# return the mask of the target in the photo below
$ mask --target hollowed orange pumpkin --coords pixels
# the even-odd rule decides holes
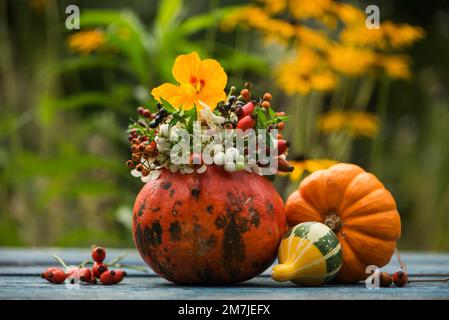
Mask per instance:
[[[280,241],[286,230],[286,222],[283,201],[271,183],[266,178],[242,171],[230,173],[217,166],[209,166],[204,174],[188,174],[172,173],[168,170],[163,170],[159,179],[148,182],[142,189],[136,199],[133,211],[133,230],[135,243],[143,259],[156,273],[173,282],[180,283],[221,284],[245,281],[261,273],[274,261]]]
[[[343,264],[337,276],[337,281],[346,282],[356,282],[367,278],[366,268],[369,264],[381,267],[387,264],[391,258],[401,231],[401,224],[395,201],[391,194],[375,176],[352,164],[339,163],[326,170],[319,170],[306,177],[301,183],[297,191],[290,195],[286,204],[287,222],[292,225],[307,221],[318,221],[326,224],[336,233],[341,243],[343,256]]]

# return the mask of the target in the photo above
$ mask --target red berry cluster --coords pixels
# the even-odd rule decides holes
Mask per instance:
[[[104,285],[116,284],[122,281],[127,274],[125,271],[119,269],[115,270],[109,270],[108,265],[103,262],[106,257],[106,252],[104,248],[100,247],[95,247],[92,251],[92,258],[94,262],[91,269],[84,267],[72,269],[66,272],[62,268],[50,267],[41,274],[41,278],[55,284],[62,284],[67,278],[72,278],[72,283],[74,282],[73,277],[75,272],[78,272],[79,280],[85,283],[97,284],[97,278]]]
[[[126,165],[130,168],[134,168],[138,171],[142,173],[143,176],[148,176],[150,169],[140,160],[156,156],[158,153],[156,143],[153,139],[150,143],[147,136],[135,136],[131,141],[131,146],[130,148],[132,153],[131,155],[131,159],[126,162]],[[133,134],[133,132],[130,133]]]
[[[149,139],[148,134],[152,136],[156,135],[158,132],[156,128],[168,115],[167,111],[159,102],[156,106],[158,110],[156,113],[152,113],[150,110],[140,106],[136,109],[141,118],[133,124],[136,126],[129,131],[128,139],[131,144],[130,148],[131,152],[131,159],[127,160],[126,164],[128,168],[134,168],[138,171],[145,177],[150,173],[150,169],[142,159],[147,160],[158,155],[158,152],[156,143],[153,139]]]
[[[284,118],[286,118],[284,112],[273,112],[271,104],[272,94],[268,92],[263,95],[262,99],[258,98],[252,99],[251,87],[252,89],[251,83],[246,83],[245,88],[241,90],[239,96],[230,95],[225,103],[219,106],[218,109],[223,116],[226,116],[233,112],[238,118],[237,123],[229,122],[225,123],[225,128],[230,129],[236,128],[244,131],[258,127],[257,126],[257,114],[262,110],[265,115],[270,118],[270,122],[266,125],[262,124],[268,131],[275,129],[279,131],[284,130],[285,126]],[[293,168],[284,157],[290,145],[285,139],[284,141],[282,134],[278,131],[277,138],[277,145],[276,149],[278,157],[278,170],[282,172],[289,172],[293,171]]]

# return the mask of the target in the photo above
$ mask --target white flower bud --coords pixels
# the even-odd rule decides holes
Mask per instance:
[[[223,150],[223,146],[220,144],[214,144],[213,147],[213,151],[214,155],[219,153],[221,152],[222,154]]]
[[[159,130],[159,134],[163,136],[168,137],[169,128],[169,124],[162,124],[161,126],[160,124]]]
[[[218,152],[220,153],[215,154],[213,159],[215,164],[220,166],[224,165],[225,161],[225,154],[222,152]]]
[[[231,147],[233,148],[228,148],[226,151],[226,163],[230,163],[236,161],[238,159],[239,155],[239,151],[238,149]]]
[[[236,165],[233,163],[227,163],[224,165],[224,169],[228,172],[232,172],[236,171]]]

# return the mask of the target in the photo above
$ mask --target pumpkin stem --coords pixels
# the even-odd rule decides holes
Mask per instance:
[[[333,210],[329,212],[325,219],[324,224],[328,226],[329,228],[335,232],[338,232],[342,226],[342,223],[340,218],[336,212],[336,211]]]

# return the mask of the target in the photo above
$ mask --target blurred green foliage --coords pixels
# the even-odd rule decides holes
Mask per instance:
[[[240,85],[247,80],[252,81],[261,90],[273,87],[273,78],[268,65],[276,59],[276,53],[264,47],[251,31],[222,32],[218,26],[226,13],[245,2],[217,0],[106,1],[0,0],[0,245],[27,245],[82,246],[98,243],[111,246],[131,246],[130,215],[135,196],[143,184],[132,178],[124,164],[129,155],[125,131],[129,117],[134,115],[136,106],[151,104],[149,89],[171,79],[171,68],[175,57],[181,53],[196,51],[203,57],[213,57],[223,65],[229,76],[229,83]],[[448,8],[429,5],[425,9],[405,1],[376,1],[382,9],[382,15],[423,26],[428,34],[427,39],[415,47],[411,53],[415,62],[415,78],[409,82],[394,83],[390,91],[388,115],[382,131],[380,151],[382,156],[375,159],[369,157],[370,141],[359,140],[351,150],[350,160],[372,169],[381,178],[396,197],[403,220],[403,235],[400,248],[430,250],[449,250],[449,168],[449,147],[446,136],[449,131],[448,62],[449,38]],[[68,49],[66,38],[70,32],[64,28],[65,9],[68,4],[78,4],[81,10],[81,28],[99,27],[107,33],[110,50],[89,55],[76,55]],[[273,88],[275,103],[285,110],[290,100]],[[278,185],[286,197],[289,190],[280,181]],[[122,30],[127,30],[125,39],[120,36]]]

